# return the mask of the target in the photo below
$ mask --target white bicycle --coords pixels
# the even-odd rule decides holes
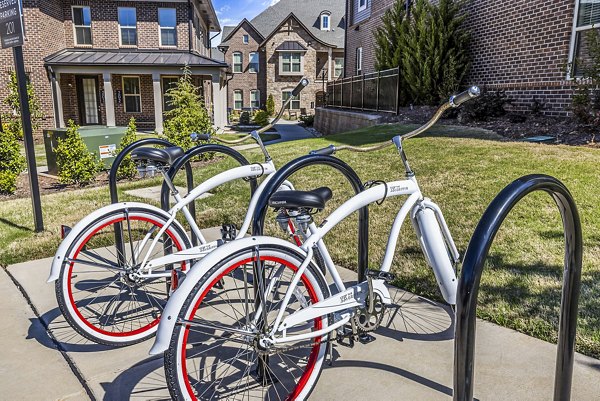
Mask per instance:
[[[138,148],[131,153],[132,159],[145,163],[153,163],[163,176],[176,203],[168,212],[148,204],[135,202],[126,202],[109,205],[88,215],[72,228],[59,247],[53,260],[48,282],[55,282],[55,290],[60,310],[70,325],[85,338],[100,344],[115,346],[125,346],[144,341],[156,332],[164,306],[188,268],[194,261],[202,258],[228,240],[243,238],[247,233],[252,220],[254,207],[265,186],[276,171],[274,164],[260,137],[277,122],[286,108],[288,101],[271,124],[238,140],[221,142],[233,144],[252,138],[258,143],[265,157],[265,163],[243,165],[220,173],[204,181],[184,197],[180,195],[167,171],[184,153],[181,148]],[[265,178],[252,197],[242,225],[238,232],[231,226],[222,240],[207,242],[188,208],[198,198],[222,184],[239,179],[255,179],[263,176]],[[199,242],[199,246],[193,246],[188,234],[177,218],[181,213]],[[309,82],[304,78],[293,91],[296,96]],[[117,247],[115,231],[119,232],[124,244]],[[210,135],[195,135],[196,140],[209,140]],[[286,182],[282,189],[294,189],[290,182]],[[302,240],[295,234],[297,244]],[[287,229],[296,232],[291,224]]]
[[[459,255],[439,207],[421,193],[414,173],[409,166],[402,144],[404,140],[415,136],[430,128],[448,108],[455,107],[480,94],[474,86],[468,91],[450,99],[425,126],[407,134],[394,137],[391,142],[367,148],[329,147],[313,153],[330,154],[345,149],[364,152],[378,150],[393,144],[398,149],[406,174],[406,179],[372,186],[347,201],[334,211],[317,227],[311,218],[315,212],[323,209],[331,194],[330,190],[310,191],[280,191],[271,196],[268,205],[295,220],[298,229],[306,233],[307,238],[300,247],[273,237],[250,237],[231,242],[213,252],[195,266],[167,304],[151,354],[164,353],[166,377],[172,398],[176,400],[212,400],[251,399],[302,400],[307,398],[317,382],[330,344],[335,340],[353,339],[377,329],[391,300],[386,283],[393,279],[390,269],[401,227],[406,218],[410,218],[428,263],[432,267],[444,300],[455,305],[457,285],[455,270]],[[393,223],[383,262],[379,271],[367,271],[367,280],[347,289],[322,242],[322,238],[347,216],[372,203],[396,196],[407,196]],[[316,248],[322,253],[333,284],[329,285],[321,271],[312,260]]]

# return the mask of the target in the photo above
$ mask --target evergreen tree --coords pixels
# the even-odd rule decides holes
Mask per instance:
[[[122,162],[119,167],[117,171],[117,179],[131,179],[135,177],[137,173],[136,163],[132,159],[130,155],[127,155]],[[137,133],[136,120],[132,117],[129,122],[127,130],[120,142],[119,147],[115,152],[115,155],[119,154],[124,149],[132,143],[136,142],[137,138]]]
[[[23,138],[22,124],[21,119],[21,111],[19,99],[17,78],[15,72],[10,72],[8,86],[9,92],[7,96],[4,100],[4,103],[9,106],[12,113],[3,115],[2,118],[6,124],[8,130],[16,134],[20,140]],[[32,128],[35,132],[40,127],[40,123],[44,116],[41,110],[41,107],[32,84],[27,81],[27,92],[31,117]]]
[[[0,132],[0,194],[11,194],[15,192],[16,188],[16,181],[19,175],[25,168],[25,159],[20,151],[21,147],[17,137],[16,137],[14,133],[8,130],[4,130],[3,132]]]
[[[71,120],[69,120],[66,134],[64,139],[58,139],[58,146],[54,149],[59,170],[59,178],[61,183],[66,184],[76,184],[80,186],[84,186],[89,184],[95,180],[98,173],[102,167],[102,163],[98,161],[95,154],[89,152],[79,132],[79,127]]]
[[[268,114],[269,117],[272,117],[275,113],[275,103],[274,98],[272,94],[269,94],[266,104],[266,110]]]

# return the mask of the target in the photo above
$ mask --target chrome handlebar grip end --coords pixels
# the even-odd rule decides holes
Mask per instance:
[[[310,150],[309,155],[320,155],[329,156],[334,154],[336,150],[335,146],[333,145],[329,145],[328,147],[316,150],[311,151]]]
[[[305,87],[309,85],[310,82],[309,81],[307,78],[303,77],[298,84],[293,90],[292,93],[292,97],[294,97],[298,95]]]
[[[480,96],[481,92],[478,86],[472,86],[466,91],[457,95],[451,97],[449,101],[450,105],[455,108],[472,99]]]
[[[190,136],[191,140],[194,141],[199,141],[204,140],[202,141],[207,141],[211,139],[211,135],[206,133],[202,134],[196,133],[192,133]]]

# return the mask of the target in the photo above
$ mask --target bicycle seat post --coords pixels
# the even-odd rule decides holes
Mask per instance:
[[[402,141],[402,136],[397,136],[393,138],[393,142],[395,146],[396,146],[398,150],[403,164],[406,172],[407,177],[414,177],[414,173],[411,168],[408,162],[407,157],[404,151]]]
[[[255,130],[250,133],[250,134],[260,147],[265,157],[265,162],[270,162],[272,159],[266,148],[263,143],[259,133],[260,132]]]
[[[169,167],[165,165],[162,165],[158,167],[158,169],[162,175],[165,182],[169,188],[173,196],[175,196],[179,193],[176,187],[170,177],[168,173],[169,169]]]

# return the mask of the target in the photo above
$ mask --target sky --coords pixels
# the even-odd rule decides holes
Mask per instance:
[[[276,3],[280,0],[213,0],[213,5],[216,11],[221,27],[230,25],[235,26],[244,18],[250,20],[271,5]],[[221,41],[221,35],[219,34],[212,42],[212,46],[217,46]]]

